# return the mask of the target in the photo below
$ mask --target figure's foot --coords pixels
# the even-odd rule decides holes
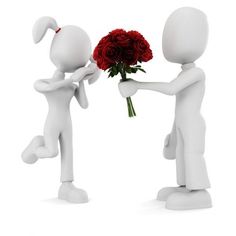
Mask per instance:
[[[63,183],[62,183],[59,189],[58,196],[59,199],[65,200],[72,203],[86,203],[88,202],[88,198],[87,193],[83,190],[75,187],[72,183],[73,182],[65,182]]]
[[[157,200],[162,201],[166,201],[170,194],[177,192],[188,192],[188,190],[184,187],[186,186],[180,186],[178,187],[167,187],[163,188],[160,190],[159,191],[157,196]]]
[[[44,145],[44,141],[43,136],[37,136],[33,138],[33,139],[23,152],[21,156],[23,161],[28,164],[32,164],[36,162],[38,159],[37,155],[35,155],[35,150],[39,147],[43,145]]]
[[[194,191],[184,192],[177,192],[170,194],[166,202],[166,208],[172,210],[186,210],[197,209],[208,208],[212,207],[212,203],[210,195],[206,190],[192,190]]]

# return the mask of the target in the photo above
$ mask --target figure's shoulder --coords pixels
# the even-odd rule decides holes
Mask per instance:
[[[202,77],[203,80],[205,78],[205,74],[203,70],[204,69],[202,69],[198,67],[194,67],[193,70],[194,68],[194,74],[195,72],[198,76]]]
[[[194,67],[190,69],[187,71],[188,74],[194,76],[192,77],[196,77],[200,80],[205,80],[205,74],[203,70],[200,68],[198,67]]]

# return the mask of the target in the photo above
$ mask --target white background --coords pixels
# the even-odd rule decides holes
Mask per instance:
[[[74,1],[43,1],[9,0],[0,2],[0,61],[1,69],[0,78],[1,82],[0,91],[0,139],[1,145],[0,182],[0,235],[8,236],[23,235],[28,236],[67,235],[71,236],[78,235],[86,236],[101,235],[105,236],[128,235],[142,236],[163,235],[235,235],[236,169],[235,135],[236,105],[236,63],[235,59],[236,47],[236,7],[233,0],[216,1],[196,0],[130,1],[126,0]],[[175,186],[175,162],[166,160],[162,156],[163,139],[170,130],[172,125],[174,112],[174,98],[148,91],[140,91],[132,98],[137,112],[137,118],[128,119],[125,100],[121,97],[117,89],[118,79],[107,79],[107,74],[103,73],[96,84],[86,86],[90,105],[89,109],[83,111],[73,99],[71,104],[74,132],[74,164],[76,185],[85,189],[89,193],[90,203],[81,205],[73,205],[56,199],[59,186],[60,168],[59,157],[40,161],[33,165],[26,165],[20,158],[21,152],[35,135],[42,134],[43,126],[47,111],[47,104],[45,98],[31,87],[36,79],[50,77],[55,69],[49,58],[49,48],[54,33],[50,30],[40,44],[34,46],[31,31],[35,20],[42,16],[47,15],[54,17],[60,25],[74,24],[86,29],[91,38],[94,47],[100,38],[114,28],[135,29],[141,32],[150,43],[154,54],[154,59],[148,63],[143,65],[148,74],[136,74],[132,77],[141,81],[170,81],[180,72],[180,66],[166,61],[162,54],[161,44],[162,32],[165,21],[172,11],[183,6],[190,6],[199,8],[207,14],[210,27],[209,43],[205,54],[197,61],[197,65],[204,69],[207,77],[206,92],[202,112],[207,124],[206,149],[205,155],[212,187],[210,191],[214,205],[213,209],[178,212],[166,210],[163,203],[154,201],[158,190],[165,186]]]

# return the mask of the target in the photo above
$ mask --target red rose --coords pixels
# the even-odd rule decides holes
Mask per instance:
[[[105,70],[109,68],[110,66],[111,68],[111,62],[109,61],[105,58],[103,58],[103,50],[106,45],[110,42],[111,38],[108,34],[107,36],[104,37],[100,40],[93,53],[93,57],[95,61],[96,61],[99,68]]]
[[[141,61],[146,62],[152,59],[153,58],[152,51],[150,48],[148,49],[140,56],[139,60]]]
[[[128,65],[132,65],[137,64],[139,54],[138,56],[138,54],[136,50],[132,47],[126,47],[128,48],[124,48],[123,52],[122,57],[123,62]]]
[[[102,48],[96,47],[93,54],[93,57],[97,64],[100,69],[105,70],[109,68],[110,66],[111,68],[111,63],[103,58],[102,55]]]
[[[142,39],[140,40],[138,40],[134,42],[134,48],[138,51],[140,55],[144,53],[148,50],[149,50],[150,47],[147,41]]]
[[[122,47],[126,47],[130,45],[130,39],[126,31],[122,29],[117,29],[112,31],[108,34],[111,36],[111,41]]]
[[[112,66],[110,63],[104,60],[101,59],[97,61],[97,65],[100,69],[105,70],[106,70]]]
[[[115,64],[116,62],[120,60],[121,55],[121,51],[120,47],[117,44],[109,42],[105,45],[104,46],[102,50],[102,56],[104,60],[110,62],[111,64]]]
[[[111,38],[110,35],[106,35],[108,36],[104,36],[99,42],[98,46],[100,46],[100,47],[108,43],[109,42],[111,42]]]
[[[134,41],[135,41],[139,40],[144,39],[143,35],[136,31],[130,31],[126,33],[128,34],[128,36]]]
[[[133,46],[137,51],[139,55],[139,56],[138,60],[141,61],[147,62],[148,60],[152,59],[152,51],[151,51],[149,43],[146,40],[139,32],[135,31],[129,31],[128,34],[132,40],[133,42]]]
[[[109,42],[110,42],[111,39],[109,35],[108,35],[104,37],[99,41],[99,42],[94,51],[93,56],[95,60],[99,60],[97,59],[102,56],[102,50],[105,45]]]
[[[100,51],[98,46],[94,49],[93,56],[94,60],[98,61],[98,60],[100,56],[100,53],[101,49]]]

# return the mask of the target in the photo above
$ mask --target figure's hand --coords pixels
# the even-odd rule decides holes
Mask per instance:
[[[86,67],[89,68],[92,72],[93,70],[93,73],[96,71],[97,67],[96,63],[91,63]]]
[[[118,83],[120,84],[118,85],[121,96],[127,98],[125,97],[129,97],[133,95],[137,92],[138,88],[137,84],[138,82],[134,80],[131,80],[130,78],[130,80]]]
[[[164,144],[163,154],[166,159],[168,159],[172,160],[176,158],[176,147],[175,145],[171,145],[171,134],[168,134],[165,139]]]
[[[69,78],[71,78],[73,82],[79,82],[85,78],[85,76],[89,75],[94,73],[97,67],[96,64],[92,63],[87,67],[84,67],[80,68],[74,72],[72,76]]]
[[[96,63],[92,63],[87,67],[91,67],[94,71],[93,73],[88,75],[84,77],[84,80],[88,80],[88,83],[91,84],[95,83],[100,76],[101,72],[101,70],[97,67]]]

